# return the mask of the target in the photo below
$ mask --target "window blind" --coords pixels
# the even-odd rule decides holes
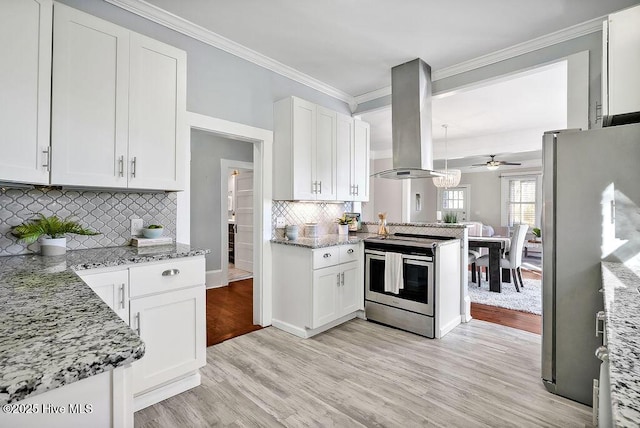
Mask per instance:
[[[535,226],[536,212],[536,179],[515,179],[509,181],[508,216],[509,226],[516,224],[527,224],[531,226]]]

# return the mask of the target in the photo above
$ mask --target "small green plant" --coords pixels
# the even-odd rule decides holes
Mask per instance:
[[[351,223],[353,219],[351,218],[347,218],[344,214],[341,218],[337,218],[336,221],[339,225],[347,225]]]
[[[444,223],[457,223],[457,214],[452,212],[448,212],[444,214],[443,219]]]
[[[162,229],[163,227],[162,225],[158,225],[152,224],[147,227],[147,229]]]
[[[35,242],[42,236],[48,236],[49,238],[56,239],[64,237],[67,234],[90,235],[98,235],[99,233],[83,227],[77,222],[68,217],[64,219],[54,216],[47,217],[42,214],[38,214],[40,217],[32,219],[12,228],[12,235],[16,236],[22,242],[29,244]]]
[[[537,238],[541,238],[541,229],[539,228],[533,228],[532,231],[533,235]]]

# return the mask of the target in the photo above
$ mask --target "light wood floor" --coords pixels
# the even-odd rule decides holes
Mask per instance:
[[[203,378],[201,386],[136,413],[136,427],[278,426],[355,427],[367,426],[388,427],[440,426],[453,427],[590,427],[590,408],[548,393],[540,382],[540,336],[522,331],[477,320],[459,326],[441,340],[433,340],[357,319],[310,339],[303,340],[271,327],[247,334],[208,348],[207,352],[208,364],[202,371]]]

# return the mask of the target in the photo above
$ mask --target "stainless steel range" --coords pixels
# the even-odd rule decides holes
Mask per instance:
[[[436,236],[396,233],[396,234],[365,239],[365,311],[367,319],[422,335],[431,338],[435,337],[435,296],[436,250],[438,246],[455,238]],[[397,292],[385,291],[385,266],[388,260],[388,253],[400,254],[402,261],[402,284]]]

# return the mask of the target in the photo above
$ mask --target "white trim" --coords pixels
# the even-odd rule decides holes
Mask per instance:
[[[145,393],[139,395],[134,398],[134,411],[138,411],[145,408],[171,397],[175,396],[181,393],[198,386],[201,384],[201,376],[198,370],[195,371],[187,376]]]
[[[221,171],[220,170],[221,185],[221,199],[220,203],[221,227],[221,271],[220,286],[224,286],[228,285],[228,244],[228,208],[227,203],[228,195],[227,191],[228,185],[229,169],[235,169],[254,170],[254,166],[253,162],[246,162],[227,159],[220,159]],[[256,196],[254,193],[254,209],[256,204],[255,203]]]
[[[357,317],[364,319],[363,311],[359,310],[343,316],[337,319],[315,329],[301,328],[279,320],[274,319],[272,323],[273,326],[286,332],[304,339],[309,338]]]
[[[147,2],[143,0],[105,0],[109,3],[168,28],[272,71],[349,104],[352,113],[356,108],[358,104],[392,94],[390,86],[378,89],[355,97],[304,73],[211,31]],[[547,47],[602,30],[602,22],[607,18],[603,16],[497,51],[438,70],[433,70],[432,77],[434,81],[446,78],[496,63]]]
[[[443,337],[461,323],[461,321],[462,317],[458,317],[454,318],[446,324],[438,329],[437,338],[441,338]]]
[[[506,60],[541,49],[586,35],[597,32],[602,31],[602,22],[607,18],[605,16],[597,18],[528,41],[463,62],[438,70],[433,71],[431,80],[435,81],[446,78]],[[358,104],[386,96],[391,95],[391,86],[387,86],[367,93],[356,96],[354,101]]]
[[[262,326],[267,326],[271,324],[272,312],[272,261],[270,241],[271,237],[271,225],[273,162],[273,132],[268,130],[211,117],[196,113],[187,112],[187,123],[190,129],[196,129],[233,139],[253,143],[254,183],[254,253],[253,322]],[[188,186],[185,192],[178,193],[178,233],[184,235],[190,219],[190,194]],[[185,169],[187,178],[190,176],[190,161]],[[189,154],[185,159],[190,159],[190,143]]]
[[[191,22],[145,1],[141,0],[105,0],[109,3],[168,28],[243,59],[305,85],[349,104],[353,109],[354,97],[334,87],[282,63]]]
[[[222,269],[217,269],[219,270],[206,271],[205,276],[205,281],[206,289],[219,288],[228,285],[228,282],[224,284],[222,279],[226,277],[222,275]]]

